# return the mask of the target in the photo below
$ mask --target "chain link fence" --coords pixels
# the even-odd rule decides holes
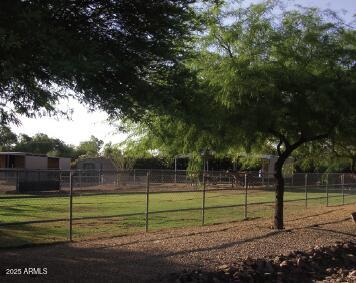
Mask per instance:
[[[142,231],[149,231],[159,229],[213,224],[262,217],[272,217],[275,197],[274,191],[275,183],[273,176],[264,176],[256,172],[237,173],[231,172],[196,172],[165,170],[136,170],[121,171],[93,171],[21,170],[0,170],[0,247],[20,246],[31,244],[111,237]],[[298,174],[285,177],[285,214],[296,214],[304,211],[308,208],[356,203],[356,174],[314,173]]]

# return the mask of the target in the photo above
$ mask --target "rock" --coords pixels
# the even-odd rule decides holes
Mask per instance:
[[[342,247],[345,249],[350,249],[350,247],[349,243],[345,243],[345,245],[344,243]]]
[[[333,268],[327,268],[326,271],[328,274],[332,274],[333,272]]]
[[[274,264],[280,264],[281,260],[281,257],[280,256],[276,256],[273,261]]]
[[[329,247],[322,247],[316,246],[307,252],[298,252],[290,253],[288,256],[280,255],[270,258],[253,259],[248,257],[244,261],[239,260],[218,266],[215,271],[209,272],[199,269],[191,271],[184,271],[180,273],[173,273],[169,278],[165,277],[166,281],[160,280],[163,282],[174,282],[179,283],[198,282],[211,282],[215,283],[230,282],[244,282],[249,283],[258,282],[262,282],[266,283],[271,282],[281,283],[286,282],[322,282],[356,282],[356,249],[356,245],[352,242],[341,243],[341,242]]]
[[[280,265],[281,268],[287,268],[289,266],[289,262],[286,260],[285,260],[281,262]]]
[[[273,273],[274,271],[273,264],[272,266],[271,262],[267,261],[265,264],[265,272],[268,273]]]
[[[356,263],[356,256],[352,254],[346,254],[344,257],[344,259],[348,262],[352,263]]]
[[[256,271],[259,273],[263,273],[265,269],[265,262],[262,260],[257,260],[256,263]]]
[[[354,223],[356,223],[356,212],[352,212],[354,213],[351,213],[351,217]]]
[[[296,262],[296,265],[300,268],[302,268],[306,266],[306,265],[305,261],[301,258],[298,258]]]
[[[240,273],[241,272],[237,271],[233,274],[233,278],[238,279],[240,278]]]
[[[335,253],[337,250],[338,249],[337,246],[333,245],[335,246],[330,247],[329,250],[331,253]]]
[[[245,261],[245,264],[250,265],[252,265],[254,262],[252,258],[248,257],[247,257]]]
[[[352,280],[356,280],[356,270],[354,270],[350,272],[347,277]]]
[[[313,250],[315,251],[319,251],[323,248],[317,245],[315,246],[314,246]]]
[[[222,270],[225,271],[229,269],[229,265],[225,264],[223,265],[221,265],[217,267],[218,270]]]

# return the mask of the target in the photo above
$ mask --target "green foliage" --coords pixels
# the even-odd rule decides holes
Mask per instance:
[[[99,139],[92,135],[88,141],[84,141],[80,142],[79,146],[76,147],[76,154],[79,158],[79,156],[92,157],[98,157],[102,146],[103,145],[103,141]]]
[[[301,146],[295,153],[294,155],[296,158],[296,166],[301,170],[307,172],[339,172],[348,171],[355,172],[356,158],[356,153],[355,144],[351,140],[337,141],[326,140],[322,142],[315,142]]]
[[[121,149],[119,145],[113,145],[111,143],[105,144],[103,151],[103,156],[112,160],[116,168],[120,170],[120,169],[124,170],[125,169],[132,169],[135,163],[135,158],[133,158],[125,154],[125,152]]]
[[[221,8],[215,8],[216,13],[208,14],[208,35],[203,38],[200,56],[195,63],[200,75],[215,90],[212,94],[231,114],[231,119],[235,124],[227,123],[231,130],[239,129],[251,144],[268,139],[282,142],[283,146],[287,147],[298,142],[303,143],[320,136],[335,135],[342,129],[355,121],[355,73],[354,64],[356,56],[355,43],[355,32],[342,23],[340,19],[335,19],[316,9],[307,9],[300,11],[285,11],[278,17],[271,13],[276,6],[271,2],[264,4],[252,5],[248,8],[239,8],[233,11],[226,12]],[[231,23],[226,25],[226,17],[235,17]]]
[[[280,171],[285,160],[293,151],[304,143],[329,137],[336,138],[346,129],[354,128],[356,118],[355,49],[355,30],[344,24],[334,13],[311,9],[283,11],[278,15],[274,13],[276,6],[275,2],[269,1],[264,3],[247,7],[231,7],[227,9],[222,5],[210,6],[205,15],[206,30],[198,43],[199,52],[187,62],[187,66],[193,70],[189,74],[194,77],[182,96],[175,96],[174,111],[170,106],[164,114],[156,113],[147,116],[145,142],[165,152],[184,153],[205,150],[227,153],[231,150],[258,151],[266,144],[273,145],[280,159],[277,165]]]
[[[1,126],[0,129],[0,151],[10,151],[13,147],[16,142],[17,142],[17,138],[16,134],[13,133],[9,127],[5,126]]]
[[[50,156],[73,157],[74,153],[74,147],[66,144],[61,140],[48,137],[48,135],[39,133],[31,137],[24,134],[20,135],[18,142],[13,148],[14,151],[34,153],[47,154]]]
[[[0,109],[0,124],[16,121],[19,113],[31,116],[45,112],[56,113],[55,104],[60,97],[76,96],[80,101],[87,102],[94,109],[99,107],[113,114],[127,115],[137,118],[143,112],[159,101],[159,96],[154,95],[163,87],[160,78],[175,67],[177,59],[185,52],[186,42],[195,23],[194,12],[191,7],[193,0],[150,0],[142,1],[120,0],[92,0],[76,1],[54,0],[34,1],[6,0],[0,2],[0,99],[3,105]],[[68,90],[73,90],[75,94],[71,94]]]
[[[258,171],[261,167],[261,157],[257,156],[249,155],[245,156],[243,156],[238,159],[238,160],[241,165],[241,170],[251,170]]]
[[[169,148],[194,149],[196,155],[201,149],[219,152],[225,152],[243,147],[248,153],[266,144],[274,145],[279,158],[275,164],[276,194],[275,228],[283,229],[283,197],[284,189],[283,166],[290,155],[303,144],[328,138],[337,140],[351,129],[351,133],[355,134],[356,116],[356,33],[355,28],[345,24],[335,13],[322,11],[312,8],[299,9],[288,11],[282,10],[276,15],[277,1],[268,1],[245,8],[241,5],[227,7],[219,0],[216,5],[208,6],[205,12],[205,29],[197,40],[198,53],[187,62],[187,67],[191,68],[192,84],[185,84],[181,95],[172,96],[175,110],[170,107],[164,112],[156,112],[153,125],[173,136],[180,139],[179,143],[171,145],[166,137],[158,137],[165,151]],[[148,121],[147,125],[150,132],[158,135]]]

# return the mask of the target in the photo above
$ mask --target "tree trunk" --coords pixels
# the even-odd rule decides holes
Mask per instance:
[[[356,173],[355,171],[356,169],[356,158],[354,157],[352,158],[351,171],[352,173]]]
[[[272,134],[279,138],[279,142],[277,146],[278,158],[277,162],[275,164],[275,170],[274,177],[276,182],[275,201],[274,226],[274,228],[279,230],[284,228],[283,217],[284,195],[284,179],[282,171],[283,166],[288,157],[290,156],[293,151],[306,142],[310,142],[310,141],[323,139],[328,137],[328,134],[317,135],[307,138],[302,135],[302,132],[299,140],[293,144],[290,144],[284,136],[272,130]],[[284,145],[285,149],[284,151],[281,151],[281,146]]]
[[[282,172],[283,162],[281,166],[278,161],[275,165],[275,172],[274,176],[276,181],[275,202],[274,226],[275,229],[282,229],[284,228],[283,219],[283,208],[284,188],[284,180]]]
[[[274,229],[276,229],[280,230],[284,228],[283,214],[284,198],[284,179],[282,171],[283,166],[286,160],[292,152],[289,150],[287,150],[280,155],[276,163],[275,164],[275,172],[274,177],[276,181],[275,200],[274,224]]]

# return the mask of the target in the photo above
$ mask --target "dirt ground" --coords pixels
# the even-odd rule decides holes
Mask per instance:
[[[202,227],[178,229],[119,237],[110,239],[17,249],[0,250],[0,264],[1,270],[0,281],[7,282],[99,282],[159,282],[160,276],[168,273],[192,269],[215,270],[219,265],[237,262],[247,257],[259,258],[270,255],[287,254],[292,251],[301,250],[308,250],[316,245],[330,245],[339,241],[356,241],[356,224],[351,221],[350,213],[356,211],[356,204],[342,206],[314,209],[309,209],[304,213],[289,217],[285,222],[285,230],[277,232],[271,229],[271,220],[259,219]],[[18,269],[22,274],[28,267],[41,268],[47,268],[47,274],[33,276],[27,275],[5,275],[7,269]]]

